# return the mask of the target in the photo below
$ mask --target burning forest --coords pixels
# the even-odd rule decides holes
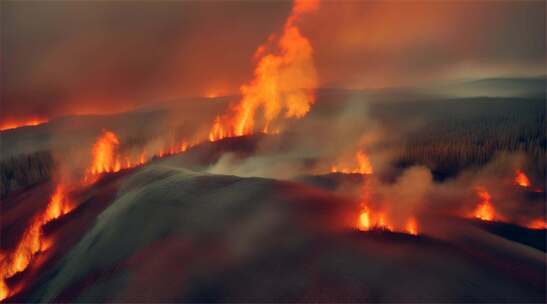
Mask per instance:
[[[6,22],[2,98],[0,110],[0,302],[37,302],[546,302],[546,288],[545,113],[544,67],[544,15],[545,3],[481,3],[331,2],[315,0],[296,0],[289,2],[50,3],[2,3]],[[46,41],[34,39],[36,35],[52,38],[38,55],[33,50]],[[465,15],[470,10],[484,13],[481,20]],[[86,24],[68,18],[67,14],[86,18]],[[16,14],[37,22],[21,24]],[[40,20],[33,17],[39,11],[46,12]],[[66,29],[68,20],[80,24]],[[530,26],[521,30],[523,17]]]

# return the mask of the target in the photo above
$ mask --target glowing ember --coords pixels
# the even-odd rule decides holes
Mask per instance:
[[[22,127],[31,126],[35,126],[46,123],[48,121],[44,119],[32,119],[30,120],[15,122],[7,122],[0,125],[0,131],[2,131],[14,129]]]
[[[313,49],[307,38],[302,35],[296,23],[302,14],[315,10],[318,6],[318,1],[298,0],[294,2],[292,11],[285,24],[283,32],[276,45],[278,53],[268,52],[271,47],[270,43],[271,39],[265,44],[260,46],[255,53],[255,58],[259,59],[254,73],[255,77],[250,83],[242,85],[240,89],[243,98],[232,107],[230,113],[217,117],[209,133],[209,140],[214,141],[230,136],[239,136],[253,134],[258,123],[262,124],[261,130],[267,134],[272,124],[282,115],[286,118],[300,118],[307,114],[315,100],[314,89],[317,85],[317,76],[313,61]],[[262,117],[257,118],[256,112],[262,109]]]
[[[517,170],[515,176],[514,183],[519,186],[527,188],[531,186],[530,180],[529,179],[522,170]]]
[[[491,197],[489,193],[485,190],[483,189],[476,189],[478,197],[479,195],[480,201],[477,207],[473,213],[474,217],[485,221],[491,221],[494,219],[495,211],[493,206],[491,202]]]
[[[358,151],[355,156],[356,166],[352,168],[344,166],[332,166],[330,172],[335,173],[339,172],[348,174],[348,173],[371,174],[373,173],[373,168],[371,163],[367,155],[361,151]]]

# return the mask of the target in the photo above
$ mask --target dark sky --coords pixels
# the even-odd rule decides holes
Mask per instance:
[[[253,64],[252,56],[256,49],[272,33],[281,29],[291,7],[290,1],[94,1],[76,2],[62,1],[1,1],[1,30],[2,98],[0,106],[0,120],[67,114],[119,111],[153,102],[188,96],[237,93],[240,85],[252,78]],[[423,84],[433,80],[545,74],[545,3],[541,1],[452,1],[387,2],[371,1],[322,2],[319,11],[303,17],[299,25],[314,47],[316,65],[321,86],[360,88]]]

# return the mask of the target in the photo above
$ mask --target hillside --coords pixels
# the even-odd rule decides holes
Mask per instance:
[[[163,164],[148,166],[122,178],[112,200],[74,246],[69,248],[36,278],[31,288],[17,297],[15,301],[108,302],[160,301],[177,302],[216,302],[307,301],[332,302],[336,301],[385,302],[456,301],[541,302],[545,295],[543,290],[545,265],[539,252],[493,236],[482,230],[475,229],[472,238],[464,242],[459,240],[462,236],[445,239],[418,237],[386,232],[359,232],[347,226],[346,219],[354,203],[315,188],[296,183],[254,178],[207,175]],[[75,212],[71,219],[56,228],[59,233],[80,220],[84,213]],[[94,191],[94,196],[102,196],[107,180]],[[471,244],[482,238],[491,239],[479,247]],[[517,260],[520,266],[518,273],[509,269]],[[97,204],[96,199],[90,198],[86,204]]]

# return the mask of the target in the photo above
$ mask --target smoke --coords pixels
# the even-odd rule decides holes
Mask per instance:
[[[334,181],[335,191],[356,201],[354,214],[358,214],[365,187],[370,193],[370,208],[383,211],[394,226],[403,227],[411,216],[421,222],[439,216],[471,217],[479,202],[475,188],[483,188],[490,193],[496,213],[495,220],[529,226],[531,221],[543,218],[544,207],[541,203],[543,186],[537,177],[527,171],[528,155],[517,153],[498,153],[496,157],[485,165],[467,167],[442,182],[436,181],[434,167],[401,166],[398,161],[410,134],[422,131],[427,124],[418,117],[397,121],[388,119],[379,113],[375,103],[382,102],[369,94],[354,92],[343,94],[335,90],[319,90],[318,96],[319,101],[304,118],[286,123],[284,132],[276,135],[247,137],[258,142],[250,155],[216,148],[217,144],[200,145],[199,164],[187,160],[184,165],[211,173],[253,177],[263,177],[286,180],[300,180],[304,177],[323,176]],[[119,139],[116,160],[123,169],[127,160],[132,166],[143,158],[145,163],[160,157],[177,153],[204,142],[209,120],[201,117],[213,118],[216,111],[221,110],[230,99],[217,102],[201,103],[201,107],[172,107],[159,111],[147,111],[107,116],[97,116],[66,120],[38,127],[51,132],[44,147],[51,148],[59,168],[54,180],[79,181],[82,173],[93,163],[92,147],[103,129],[112,131]],[[330,175],[332,166],[339,165],[345,167],[357,166],[356,154],[364,153],[370,162],[373,174],[365,176],[369,183],[346,181],[338,175]],[[522,169],[529,175],[532,184],[530,188],[517,187],[514,183],[515,172]],[[22,143],[40,144],[43,133],[30,133]],[[22,135],[26,130],[16,130],[7,134]],[[207,149],[218,149],[214,154]],[[188,115],[193,109],[197,115]],[[8,143],[7,149],[16,146]],[[219,155],[211,158],[205,155]]]
[[[482,200],[477,194],[477,188],[485,189],[492,197],[491,201],[495,210],[494,220],[529,227],[534,219],[543,219],[545,209],[541,201],[543,194],[543,187],[536,177],[530,188],[520,187],[514,183],[515,173],[529,162],[527,155],[519,152],[499,152],[484,165],[461,167],[456,175],[439,180],[435,176],[435,167],[417,166],[401,166],[399,160],[410,135],[428,128],[427,122],[418,116],[394,122],[387,120],[375,110],[372,97],[362,94],[341,95],[322,90],[319,94],[320,101],[305,118],[288,124],[287,131],[279,135],[263,137],[253,155],[245,156],[229,153],[222,156],[206,170],[211,173],[244,176],[252,176],[303,181],[332,190],[331,184],[335,184],[334,191],[355,201],[354,211],[356,219],[364,203],[373,212],[385,216],[385,221],[397,231],[404,231],[409,219],[416,218],[421,232],[437,233],[443,218],[450,217],[475,219],[474,212]],[[364,175],[365,181],[343,178],[341,174],[330,174],[333,165],[349,167],[354,166],[359,173],[356,158],[357,153],[365,153],[373,168],[373,174]],[[314,183],[314,177],[330,181],[323,183]]]
[[[401,225],[410,217],[418,215],[424,212],[425,204],[428,195],[434,186],[431,173],[428,168],[420,167],[413,167],[404,171],[402,175],[398,178],[396,182],[392,184],[386,184],[382,183],[378,184],[378,199],[373,198],[372,201],[379,208],[385,208],[387,212],[393,220]],[[375,191],[373,188],[371,191]]]

